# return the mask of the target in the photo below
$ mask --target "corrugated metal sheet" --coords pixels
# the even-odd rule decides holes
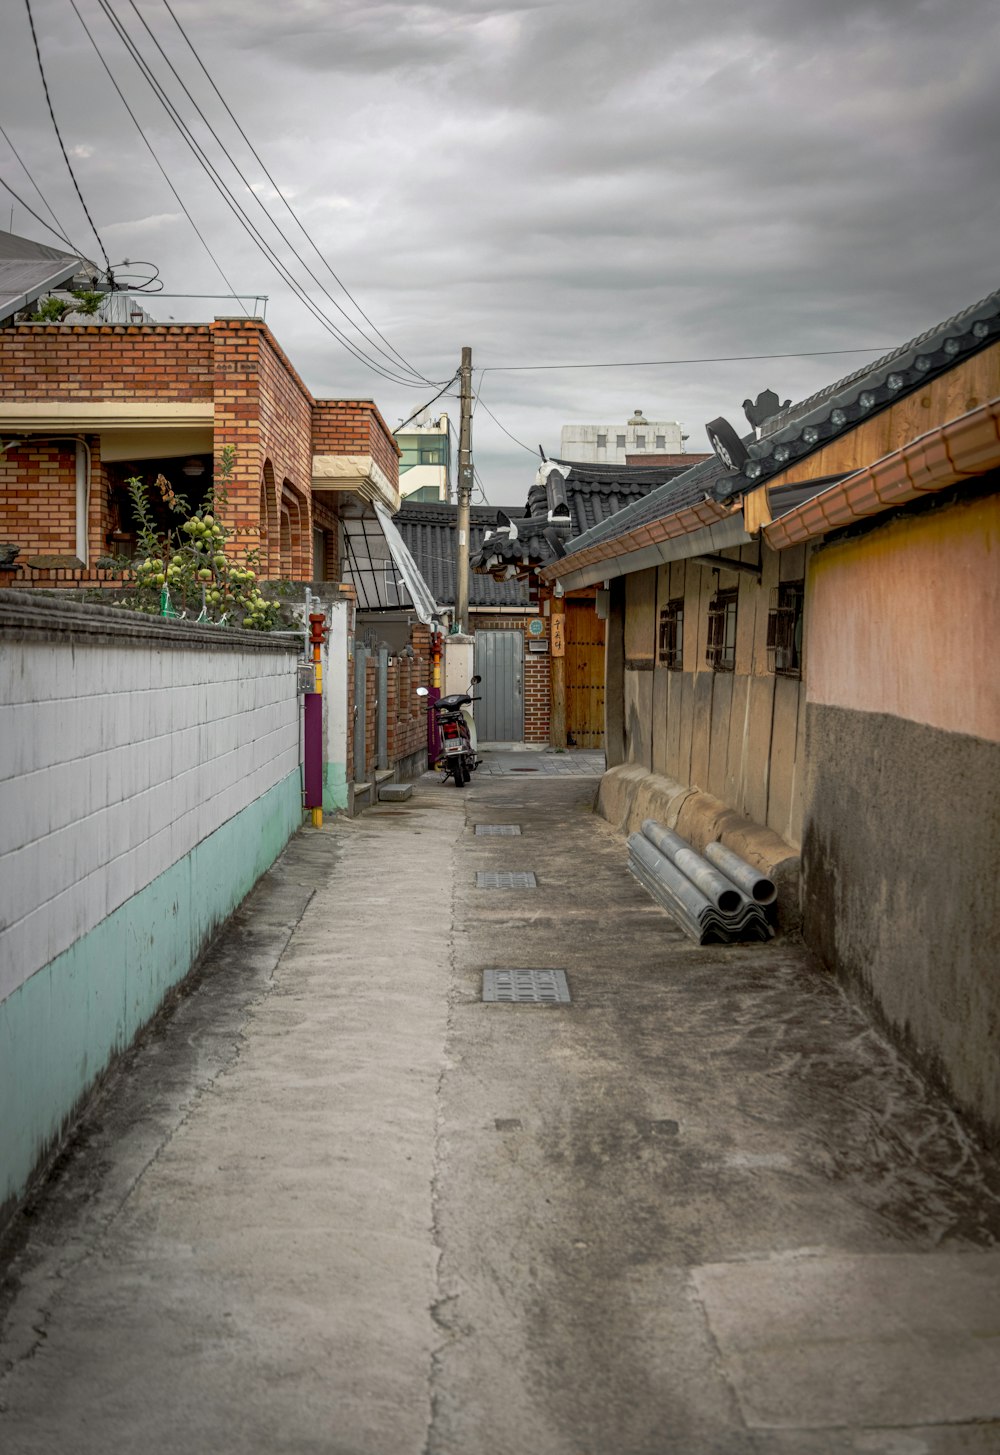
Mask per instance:
[[[81,260],[73,255],[10,233],[0,233],[0,320],[5,319],[33,303],[43,294],[69,280],[81,267]]]

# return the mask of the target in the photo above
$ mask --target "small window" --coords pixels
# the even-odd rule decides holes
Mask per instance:
[[[736,650],[736,634],[738,591],[734,589],[718,592],[710,603],[708,617],[708,640],[706,658],[716,672],[731,672],[735,670]]]
[[[684,598],[676,598],[669,601],[665,607],[660,610],[659,619],[658,664],[672,670],[683,671]]]
[[[769,670],[776,674],[797,678],[801,677],[804,595],[804,582],[798,581],[781,584],[772,591],[768,623],[767,645]]]
[[[607,445],[607,433],[597,433],[597,449],[606,449]]]
[[[655,445],[657,450],[664,450],[666,446],[666,442],[665,435],[659,434],[655,438]]]
[[[616,444],[618,449],[624,449],[626,445],[626,437],[623,433],[616,436]]]
[[[646,437],[643,433],[636,436],[636,447],[641,450],[646,448]]]

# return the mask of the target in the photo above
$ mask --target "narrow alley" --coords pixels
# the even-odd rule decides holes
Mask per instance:
[[[220,936],[191,984],[129,1054],[95,1100],[53,1175],[12,1224],[0,1288],[0,1448],[5,1454],[420,1455],[983,1455],[1000,1450],[1000,1168],[796,943],[695,948],[627,874],[625,843],[593,811],[599,759],[522,753],[517,763],[498,758],[463,791],[425,774],[410,800],[299,833]],[[562,969],[572,998],[565,1004],[484,1003],[483,972],[492,969]],[[535,887],[480,887],[478,874],[534,874]],[[521,832],[476,834],[490,824]]]

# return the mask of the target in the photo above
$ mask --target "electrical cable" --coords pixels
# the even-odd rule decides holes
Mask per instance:
[[[98,0],[99,5],[201,167],[245,231],[261,252],[273,265],[298,299],[313,315],[316,320],[361,363],[385,379],[405,387],[418,387],[416,381],[392,373],[358,349],[318,307],[249,218],[185,122],[107,0]]]
[[[0,183],[13,198],[16,202],[48,231],[54,235],[82,260],[87,262],[96,267],[83,250],[79,249],[68,237],[58,232],[17,193],[4,178],[0,177]]]
[[[368,346],[383,357],[394,370],[399,367],[388,353],[372,340],[348,314],[316,275],[272,216],[244,173],[206,116],[134,0],[126,0],[156,49],[207,130],[238,177],[286,246],[311,279],[351,328],[355,329]],[[420,385],[430,385],[434,382],[417,373],[404,361],[403,367],[413,374]]]
[[[27,165],[4,128],[0,124],[0,136],[2,136],[30,182],[44,206],[57,225],[55,230],[55,235],[66,241],[66,232],[63,225],[39,187]]]
[[[265,176],[323,265],[365,321],[399,361],[423,382],[431,384],[390,342],[381,332],[347,288],[321,251],[266,166],[210,74],[168,0],[163,0],[164,6],[191,52],[196,62]]]
[[[207,241],[197,226],[163,166],[112,72],[75,0],[69,0],[111,83],[114,88],[159,171],[230,293],[235,293],[235,288],[212,251]]]
[[[110,261],[86,203],[70,161],[55,114],[44,68],[30,0],[25,1],[37,62],[50,117],[68,170],[78,197],[90,227],[97,241],[106,266],[109,283],[113,283]]]
[[[655,366],[690,365],[714,363],[769,360],[865,353],[879,354],[887,351],[885,346],[859,348],[803,351],[769,354],[635,361],[604,363],[541,364],[514,366],[490,366],[482,372],[511,372],[553,370],[601,369],[631,368]]]
[[[497,418],[490,408],[483,401],[480,393],[478,400],[482,407],[494,422],[502,431],[509,438],[523,449],[533,456],[537,455],[537,451],[529,447],[511,433]]]
[[[401,430],[445,393],[450,386],[458,377],[459,370],[445,384],[431,399],[417,409],[394,430],[393,434],[397,433]]]

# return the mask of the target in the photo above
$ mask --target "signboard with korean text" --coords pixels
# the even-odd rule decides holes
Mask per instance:
[[[561,613],[554,613],[550,619],[550,630],[552,655],[556,657],[563,657],[565,653],[565,616]]]

